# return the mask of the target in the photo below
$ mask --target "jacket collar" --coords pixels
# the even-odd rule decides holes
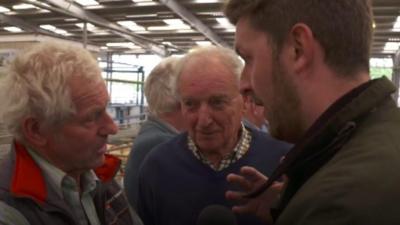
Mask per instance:
[[[265,183],[257,190],[247,195],[247,197],[255,197],[262,193],[273,184],[273,182],[280,179],[283,174],[287,174],[290,181],[294,174],[298,174],[299,170],[298,168],[303,166],[304,159],[315,153],[321,153],[321,148],[326,147],[330,141],[334,141],[338,140],[340,144],[344,143],[354,130],[354,122],[361,119],[389,97],[392,93],[396,91],[396,87],[386,77],[370,81],[356,88],[345,95],[336,102],[324,113],[320,117],[309,130],[306,134],[303,140],[296,144],[285,157],[283,161],[273,172],[266,183]],[[319,168],[311,168],[314,171]],[[316,149],[320,151],[315,152]]]
[[[26,197],[31,198],[37,202],[41,203],[45,202],[48,196],[48,187],[46,184],[45,179],[40,168],[31,156],[23,145],[15,141],[14,144],[15,156],[15,165],[12,174],[10,188],[10,192],[14,195],[20,197]],[[104,183],[111,181],[120,168],[121,160],[114,156],[106,154],[105,157],[105,163],[101,166],[94,170],[99,179]]]
[[[22,197],[30,197],[39,202],[44,203],[46,199],[47,195],[47,189],[44,178],[42,174],[41,170],[29,154],[25,147],[19,143],[15,142],[14,141],[15,158],[15,165],[11,182],[10,190],[14,195]]]

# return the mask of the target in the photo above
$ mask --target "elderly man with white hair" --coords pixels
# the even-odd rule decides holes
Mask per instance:
[[[145,82],[144,89],[144,93],[148,104],[149,114],[146,122],[142,124],[138,134],[135,139],[125,168],[124,185],[128,200],[131,205],[136,207],[138,195],[138,181],[139,169],[148,153],[158,145],[171,139],[184,129],[180,104],[175,91],[175,79],[177,78],[179,57],[172,56],[163,59],[150,73]]]
[[[197,218],[202,210],[209,205],[217,204],[230,207],[232,203],[225,200],[224,193],[231,187],[225,178],[227,174],[239,171],[242,166],[249,165],[259,169],[267,176],[278,164],[281,157],[288,151],[289,145],[269,137],[259,131],[244,126],[241,122],[244,110],[243,101],[239,88],[242,63],[232,50],[221,47],[210,46],[196,49],[188,53],[180,62],[176,88],[182,110],[183,120],[188,131],[181,134],[158,146],[148,154],[139,172],[138,212],[146,225],[165,225],[169,224],[180,225],[196,224]],[[254,216],[237,216],[238,224],[246,225],[250,224],[255,225],[262,223]]]
[[[10,133],[15,137],[10,153],[0,164],[0,225],[40,225],[47,224],[68,225],[143,224],[134,212],[129,209],[125,196],[113,178],[119,167],[121,160],[106,154],[107,136],[117,133],[117,128],[112,119],[106,112],[109,97],[97,63],[91,54],[84,49],[60,43],[42,43],[31,48],[16,57],[9,67],[0,87],[1,116]]]

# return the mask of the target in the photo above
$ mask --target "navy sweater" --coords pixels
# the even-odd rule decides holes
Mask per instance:
[[[230,208],[234,204],[225,199],[225,191],[230,190],[237,189],[237,187],[232,187],[226,180],[226,176],[230,173],[238,173],[242,166],[251,166],[256,168],[265,175],[269,176],[278,164],[281,158],[288,152],[290,145],[272,138],[264,133],[255,130],[251,130],[252,138],[250,150],[240,159],[222,171],[214,171],[210,166],[203,163],[194,156],[187,146],[187,133],[182,134],[165,143],[160,145],[149,154],[140,170],[139,177],[139,189],[138,212],[145,225],[195,225],[199,214],[207,205],[217,204],[226,206]],[[252,215],[236,215],[237,219],[239,225],[251,225],[264,224]]]

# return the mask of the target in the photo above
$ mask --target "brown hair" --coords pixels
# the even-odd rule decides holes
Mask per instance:
[[[285,40],[286,36],[292,27],[297,23],[303,23],[310,27],[314,36],[325,51],[325,62],[333,69],[340,74],[350,76],[360,71],[369,71],[370,46],[372,37],[372,17],[371,4],[369,0],[227,0],[224,10],[231,23],[236,24],[241,17],[248,17],[252,25],[256,29],[264,32],[270,37],[275,49],[276,53],[279,53]]]

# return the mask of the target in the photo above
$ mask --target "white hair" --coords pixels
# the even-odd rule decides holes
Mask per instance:
[[[144,93],[146,97],[148,104],[149,110],[152,115],[158,116],[164,113],[173,112],[179,109],[179,101],[176,95],[175,88],[177,73],[177,65],[180,59],[181,58],[175,57],[168,57],[164,59],[154,68],[146,79],[144,87]]]
[[[243,68],[243,63],[240,59],[238,55],[231,49],[225,47],[217,46],[209,45],[211,46],[203,46],[194,48],[187,53],[182,59],[179,64],[179,70],[177,80],[179,83],[179,78],[183,69],[189,62],[197,60],[200,61],[206,59],[213,58],[211,59],[216,59],[228,68],[236,78],[237,84],[239,87],[241,75]],[[203,65],[206,66],[208,65]]]
[[[75,76],[82,77],[95,82],[102,81],[101,72],[94,57],[87,51],[82,48],[72,46],[64,43],[50,42],[45,42],[35,45],[20,54],[10,63],[6,69],[5,76],[1,79],[0,88],[0,99],[1,105],[0,114],[2,121],[6,126],[11,134],[19,140],[23,140],[21,125],[26,117],[33,117],[42,121],[47,125],[56,125],[63,122],[75,112],[75,107],[72,102],[68,83],[70,76]],[[85,88],[85,84],[82,84],[82,88]]]

